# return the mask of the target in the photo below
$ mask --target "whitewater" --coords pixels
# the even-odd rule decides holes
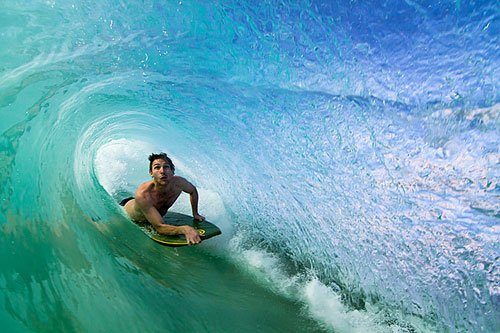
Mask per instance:
[[[0,289],[0,329],[4,332],[399,332],[500,332],[499,75],[499,9],[497,1],[384,1],[377,3],[354,1],[137,1],[5,0],[0,3]],[[189,179],[200,191],[199,212],[220,227],[224,234],[195,246],[174,249],[155,244],[131,222],[117,202],[133,193],[139,184],[148,180],[148,154],[164,151],[173,158],[177,174]],[[171,210],[190,214],[189,198],[184,194]]]

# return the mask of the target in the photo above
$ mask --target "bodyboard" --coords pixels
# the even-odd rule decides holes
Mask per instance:
[[[164,223],[177,226],[188,225],[194,228],[199,232],[202,242],[208,239],[221,234],[221,230],[215,225],[205,220],[201,222],[196,220],[191,216],[179,213],[171,212],[167,212],[167,214],[163,217]],[[149,223],[133,222],[136,224],[153,240],[160,244],[168,246],[185,246],[189,245],[184,235],[166,235],[158,234],[154,227]]]

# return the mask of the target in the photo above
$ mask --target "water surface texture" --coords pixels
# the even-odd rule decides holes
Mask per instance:
[[[0,292],[0,329],[5,332],[500,332],[499,69],[499,8],[498,1],[301,1],[3,0],[0,4]],[[132,193],[139,183],[148,180],[147,155],[163,150],[173,157],[177,173],[191,180],[200,191],[200,213],[220,226],[224,234],[195,247],[172,249],[153,243],[129,220],[115,202]],[[189,200],[185,194],[171,210],[190,213]]]

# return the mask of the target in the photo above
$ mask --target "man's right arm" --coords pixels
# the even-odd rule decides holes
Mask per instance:
[[[136,202],[143,213],[145,218],[154,226],[158,233],[168,235],[177,235],[184,234],[189,244],[198,244],[201,240],[199,234],[195,229],[189,226],[176,226],[163,223],[163,218],[156,208],[152,205],[150,200],[144,195],[138,195],[136,198]]]

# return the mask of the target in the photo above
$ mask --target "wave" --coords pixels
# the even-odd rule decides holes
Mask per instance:
[[[125,219],[116,202],[147,178],[146,156],[155,151],[167,151],[174,159],[178,171],[196,184],[201,194],[201,210],[214,220],[222,221],[225,238],[217,243],[235,256],[285,266],[278,274],[263,268],[273,287],[282,278],[292,283],[316,318],[335,330],[347,331],[354,326],[331,318],[348,312],[347,319],[384,330],[396,321],[400,330],[493,331],[498,327],[499,282],[498,131],[498,54],[496,2],[420,4],[412,1],[387,1],[378,6],[353,2],[322,3],[317,1],[260,3],[223,1],[219,3],[86,1],[79,3],[40,1],[21,3],[8,1],[0,5],[3,49],[0,53],[0,147],[0,216],[4,251],[17,251],[21,259],[30,257],[29,247],[21,246],[25,234],[15,228],[24,228],[31,242],[71,248],[57,236],[63,235],[91,254],[93,242],[106,251],[116,250],[112,237],[102,245],[103,232]],[[0,286],[15,282],[16,264],[6,258]],[[311,301],[324,293],[324,312]],[[65,259],[62,253],[51,257],[53,268]],[[180,202],[176,210],[189,211],[187,203]],[[233,246],[222,245],[230,239]]]

